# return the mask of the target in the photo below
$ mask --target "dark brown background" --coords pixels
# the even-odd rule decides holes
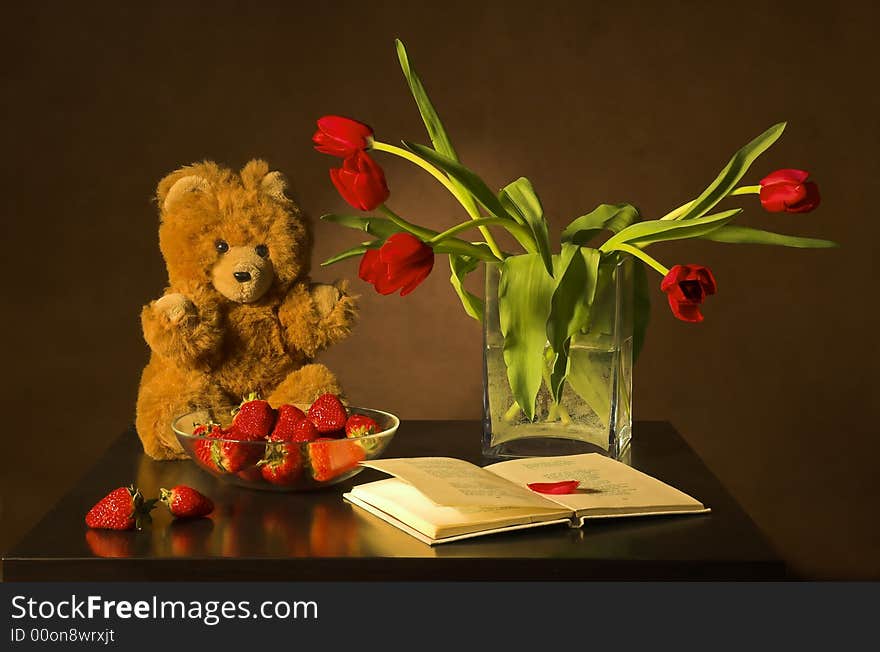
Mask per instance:
[[[7,547],[132,419],[139,372],[149,356],[137,323],[141,304],[160,295],[166,278],[157,246],[157,213],[150,199],[157,180],[179,165],[207,157],[236,166],[260,155],[291,178],[298,201],[313,215],[345,208],[326,177],[329,160],[309,148],[315,118],[326,113],[350,114],[370,123],[384,140],[427,140],[393,54],[393,37],[404,38],[464,160],[496,188],[523,174],[533,179],[555,230],[600,202],[631,201],[653,218],[701,191],[735,149],[778,120],[789,120],[788,132],[745,180],[752,183],[776,167],[807,167],[822,186],[823,206],[807,215],[766,215],[750,197],[743,223],[842,242],[840,250],[806,251],[689,242],[658,246],[652,251],[668,264],[700,262],[712,267],[721,287],[700,327],[674,321],[657,291],[647,347],[634,375],[636,417],[671,420],[747,509],[794,568],[813,577],[880,577],[876,424],[875,243],[878,237],[878,98],[873,38],[880,14],[870,3],[624,3],[334,2],[326,5],[156,2],[135,8],[111,3],[54,4],[4,17],[3,328],[4,355],[1,550]],[[480,330],[460,309],[446,279],[445,263],[409,298],[379,297],[362,283],[362,321],[354,335],[323,358],[340,374],[354,403],[390,409],[405,418],[477,418],[481,408]],[[443,190],[416,169],[384,157],[396,210],[437,229],[463,217]],[[317,260],[358,241],[355,233],[318,225]],[[314,271],[317,278],[356,277],[356,262]]]

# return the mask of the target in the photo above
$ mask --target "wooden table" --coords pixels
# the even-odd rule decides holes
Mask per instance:
[[[354,484],[385,477],[371,469],[336,487],[315,493],[283,494],[242,489],[219,482],[189,461],[155,462],[143,455],[133,428],[120,436],[94,466],[3,559],[6,581],[49,580],[465,580],[716,579],[784,579],[786,568],[747,516],[669,423],[637,422],[634,429],[632,465],[691,494],[712,508],[712,514],[589,522],[583,529],[543,528],[430,547],[342,500],[341,493]],[[152,527],[140,532],[90,531],[82,520],[89,507],[111,489],[134,481],[147,496],[158,495],[158,488],[188,483],[212,497],[218,506],[212,518],[189,522],[171,522],[165,509],[156,509]],[[475,421],[404,421],[386,457],[446,455],[480,462],[480,424]]]

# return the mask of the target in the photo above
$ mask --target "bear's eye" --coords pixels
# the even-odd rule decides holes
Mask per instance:
[[[268,256],[269,251],[268,246],[264,244],[259,244],[261,245],[256,246],[255,250],[258,255],[264,258]]]
[[[215,243],[215,249],[220,253],[224,253],[228,251],[229,245],[223,240],[217,240]]]

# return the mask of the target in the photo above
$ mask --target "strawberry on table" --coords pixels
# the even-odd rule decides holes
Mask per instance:
[[[338,396],[328,393],[320,396],[314,401],[308,411],[308,418],[316,427],[319,433],[324,434],[344,430],[348,416],[345,408]]]
[[[140,491],[133,486],[116,488],[93,506],[87,514],[85,518],[86,525],[91,528],[99,529],[122,530],[141,529],[143,525],[151,523],[150,511],[155,507],[156,499],[145,501]]]
[[[252,440],[266,438],[272,431],[276,417],[275,411],[267,401],[258,398],[257,393],[250,393],[236,410],[233,417],[231,428],[237,439],[246,440]]]
[[[345,439],[341,440],[326,438],[321,438],[308,445],[309,459],[313,478],[318,481],[327,481],[345,473],[357,467],[359,462],[365,459],[364,449],[355,441]]]
[[[206,516],[214,510],[214,504],[209,498],[193,488],[183,485],[179,485],[170,489],[160,488],[160,496],[159,500],[167,505],[173,516],[177,518],[194,518]]]
[[[299,478],[302,472],[302,458],[299,443],[272,443],[267,446],[267,452],[265,458],[259,462],[262,478],[271,484],[283,486],[294,484]]]
[[[380,432],[380,428],[377,422],[369,416],[358,414],[353,414],[348,419],[345,426],[345,433],[347,437],[358,437],[373,434]]]

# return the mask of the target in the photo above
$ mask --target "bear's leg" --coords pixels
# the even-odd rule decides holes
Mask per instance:
[[[316,398],[325,393],[341,394],[341,388],[334,374],[325,365],[312,363],[304,366],[290,373],[276,388],[267,399],[274,408],[285,403],[292,403],[310,404]]]
[[[136,428],[147,455],[155,459],[179,459],[187,457],[171,428],[172,419],[197,407],[206,407],[229,402],[222,391],[210,382],[206,374],[195,371],[182,370],[153,360],[145,368],[141,381],[137,405]]]

